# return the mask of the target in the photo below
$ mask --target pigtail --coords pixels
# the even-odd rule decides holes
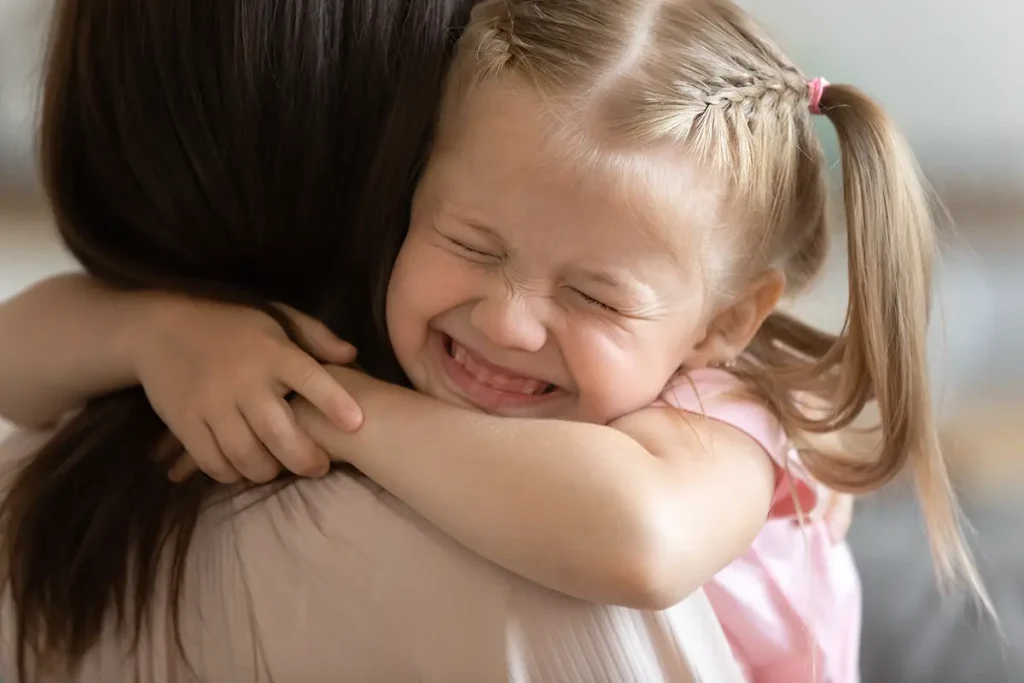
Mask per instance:
[[[939,577],[943,583],[965,580],[988,610],[993,610],[962,534],[959,508],[943,458],[934,422],[927,366],[926,336],[930,299],[934,228],[930,202],[913,155],[887,115],[873,101],[851,86],[837,85],[825,89],[820,108],[836,128],[841,150],[849,265],[849,305],[844,331],[822,361],[836,361],[831,416],[844,422],[858,414],[866,401],[874,398],[878,407],[882,443],[877,458],[869,462],[844,462],[847,481],[852,488],[875,487],[895,477],[906,465],[911,471],[921,503]]]

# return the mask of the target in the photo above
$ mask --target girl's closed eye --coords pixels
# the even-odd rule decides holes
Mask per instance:
[[[600,308],[609,312],[619,314],[619,310],[593,297],[578,289],[572,288],[572,291],[590,305]]]
[[[472,247],[456,239],[445,235],[444,238],[459,249],[464,252],[475,257],[490,259],[500,259],[498,255]]]

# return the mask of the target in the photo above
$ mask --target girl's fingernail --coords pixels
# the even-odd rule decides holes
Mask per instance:
[[[343,425],[351,431],[355,431],[361,427],[363,420],[361,412],[354,411],[344,413],[342,417]]]

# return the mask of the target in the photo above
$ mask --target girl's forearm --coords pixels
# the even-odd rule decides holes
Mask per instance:
[[[133,325],[139,322],[137,295],[108,290],[86,275],[66,274],[45,280],[0,305],[0,416],[23,426],[42,427],[52,423],[68,410],[82,406],[90,397],[135,384],[130,349]]]
[[[354,435],[337,432],[306,407],[296,407],[300,421],[323,446],[347,461],[472,550],[514,572],[562,592],[595,601],[642,607],[660,606],[653,595],[651,568],[664,566],[660,556],[672,506],[662,505],[668,495],[664,464],[628,436],[612,428],[564,421],[499,418],[457,408],[408,390],[384,384],[349,371],[339,377],[360,404],[365,414],[365,425]]]

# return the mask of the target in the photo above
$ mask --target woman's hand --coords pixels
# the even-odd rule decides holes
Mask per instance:
[[[173,480],[185,479],[196,467],[218,481],[230,484],[243,478],[260,483],[270,481],[279,474],[282,465],[298,475],[315,476],[328,472],[330,459],[297,424],[285,397],[292,392],[304,398],[343,430],[356,430],[361,424],[362,412],[345,390],[320,363],[352,363],[356,354],[355,348],[333,335],[324,324],[292,309],[282,308],[293,320],[311,356],[290,341],[279,325],[267,314],[245,307],[174,297],[160,300],[133,353],[137,376],[158,415],[182,443],[190,457],[179,460],[169,473]]]

